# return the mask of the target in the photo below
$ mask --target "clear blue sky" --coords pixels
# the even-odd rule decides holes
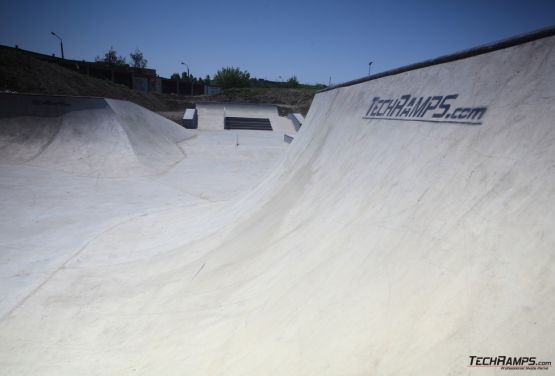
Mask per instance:
[[[284,0],[232,1],[157,1],[51,0],[47,1],[1,0],[0,5],[0,43],[48,54],[59,53],[59,44],[49,31],[54,31],[63,37],[66,58],[92,60],[113,46],[119,54],[127,56],[137,47],[143,51],[149,67],[155,68],[162,77],[182,70],[181,61],[186,61],[195,76],[213,75],[222,66],[237,66],[250,72],[252,76],[276,80],[296,75],[302,83],[327,83],[330,76],[333,84],[362,77],[368,73],[368,62],[373,61],[372,74],[524,33],[555,24],[555,0],[513,0],[369,1]]]

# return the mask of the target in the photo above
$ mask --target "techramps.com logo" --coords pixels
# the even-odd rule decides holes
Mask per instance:
[[[416,121],[473,125],[481,125],[483,117],[487,110],[485,106],[474,107],[462,106],[455,106],[455,103],[459,96],[459,94],[428,96],[418,97],[406,94],[396,98],[388,98],[374,97],[370,106],[363,117],[365,119],[399,120],[410,121]]]
[[[502,370],[549,370],[552,366],[551,361],[537,361],[537,357],[533,356],[520,357],[503,355],[493,356],[483,356],[471,355],[469,358],[469,363],[466,367],[473,368],[499,368]]]

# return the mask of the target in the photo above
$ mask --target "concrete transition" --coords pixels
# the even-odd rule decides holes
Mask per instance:
[[[275,105],[263,104],[236,103],[210,102],[200,102],[195,105],[198,112],[198,128],[204,130],[221,130],[225,128],[225,117],[252,118],[263,118],[269,120],[274,131],[283,133],[288,132],[295,132],[295,127],[293,123],[289,118],[279,116],[277,107]]]
[[[31,164],[35,166],[57,169],[82,176],[115,177],[158,174],[170,168],[184,157],[184,153],[176,143],[192,136],[174,123],[139,106],[129,102],[110,99],[77,97],[24,96],[5,94],[0,94],[0,105],[2,109],[0,113],[0,158],[2,162]]]
[[[94,160],[96,130],[86,129],[93,139],[69,150],[60,138],[77,112],[64,115],[59,126],[29,118],[8,120],[23,125],[28,142],[11,134],[3,142],[2,162],[2,209],[6,220],[2,221],[0,367],[2,375],[398,375],[447,375],[498,374],[500,359],[483,370],[483,357],[534,357],[536,361],[555,362],[555,131],[552,114],[555,102],[555,30],[337,87],[317,94],[297,137],[289,146],[274,132],[236,131],[206,131],[216,125],[202,123],[202,107],[195,137],[180,143],[187,157],[159,176],[124,177],[123,165],[131,165],[130,172],[163,170],[182,157],[166,141],[188,136],[174,129],[160,140],[149,124],[166,127],[141,108],[128,109],[134,120],[126,123],[119,111],[118,122],[104,132],[119,135],[103,156],[124,152],[121,162]],[[89,149],[87,168],[77,159],[68,164],[64,158],[46,159],[46,153],[81,156]],[[131,150],[154,150],[156,161],[129,157]],[[107,100],[103,111],[115,111],[131,104]],[[119,179],[105,179],[99,169],[107,169]],[[142,129],[136,142],[130,124]],[[234,155],[234,165],[220,165]],[[198,178],[205,183],[191,190]],[[238,180],[230,170],[242,174]]]

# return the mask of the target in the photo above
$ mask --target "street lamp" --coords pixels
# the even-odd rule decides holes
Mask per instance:
[[[372,75],[371,74],[371,66],[373,62],[371,60],[369,63],[369,71],[368,76]]]
[[[189,78],[189,67],[185,62],[181,62],[181,64],[186,66],[187,68],[187,75]]]
[[[57,38],[58,38],[60,42],[61,54],[62,59],[64,59],[64,55],[63,44],[62,38],[52,31],[51,34]]]
[[[190,77],[189,68],[188,64],[184,63],[186,62],[181,62],[181,64],[186,66],[187,68],[187,75],[189,79],[191,87],[191,96],[193,96],[193,82]]]

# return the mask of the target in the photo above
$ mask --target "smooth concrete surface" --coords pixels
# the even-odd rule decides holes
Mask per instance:
[[[13,164],[22,164],[64,171],[74,175],[102,177],[121,177],[159,174],[169,169],[184,158],[185,154],[178,143],[192,136],[188,132],[174,123],[133,103],[112,99],[1,94],[0,99],[1,112],[0,119],[0,161]]]
[[[534,356],[539,361],[555,361],[555,205],[555,129],[552,112],[555,104],[555,38],[551,37],[486,54],[415,70],[317,94],[301,129],[280,164],[264,166],[270,173],[259,186],[221,202],[192,205],[159,191],[162,187],[199,198],[211,192],[212,183],[189,194],[187,170],[179,173],[179,164],[169,172],[184,179],[146,177],[112,186],[108,179],[98,178],[96,192],[89,177],[86,184],[75,180],[75,192],[66,203],[61,186],[51,180],[51,170],[6,165],[2,174],[2,211],[19,223],[12,226],[6,217],[1,232],[11,240],[2,252],[3,314],[0,324],[0,368],[5,375],[462,375],[530,374],[534,371],[502,371],[498,368],[469,368],[469,356]],[[480,125],[364,118],[375,98],[397,98],[407,94],[427,97],[459,94],[454,104],[465,108],[488,107]],[[216,167],[215,177],[227,169],[218,157],[237,146],[226,141],[224,150],[212,149],[213,165],[205,156],[208,145],[223,142],[211,133],[203,144],[199,135],[190,151],[183,145],[186,154],[203,159],[203,172]],[[86,202],[102,213],[104,225],[94,218],[71,217]],[[247,150],[237,159],[250,162],[257,159]],[[65,255],[56,256],[57,242],[64,243]],[[257,143],[246,136],[239,141],[256,148]],[[225,188],[233,178],[229,176],[220,182]],[[33,184],[42,175],[45,184]],[[79,191],[85,184],[91,192]]]
[[[284,154],[287,147],[279,134],[251,131],[216,132],[189,130],[131,103],[99,98],[87,98],[19,95],[2,95],[0,125],[0,210],[4,214],[0,220],[0,319],[4,319],[62,270],[66,264],[105,241],[111,242],[109,248],[118,250],[107,257],[110,262],[130,262],[136,249],[148,247],[152,240],[169,245],[192,241],[203,234],[217,232],[229,216],[218,214],[224,203],[253,189]],[[188,237],[187,226],[198,225],[209,212],[209,226]],[[7,372],[4,354],[4,331],[0,328],[0,374]],[[154,214],[158,219],[145,225],[145,220]],[[152,170],[153,162],[161,161],[168,164],[158,163],[158,170]],[[122,158],[122,152],[132,157]],[[114,143],[119,143],[119,149],[115,150]]]

